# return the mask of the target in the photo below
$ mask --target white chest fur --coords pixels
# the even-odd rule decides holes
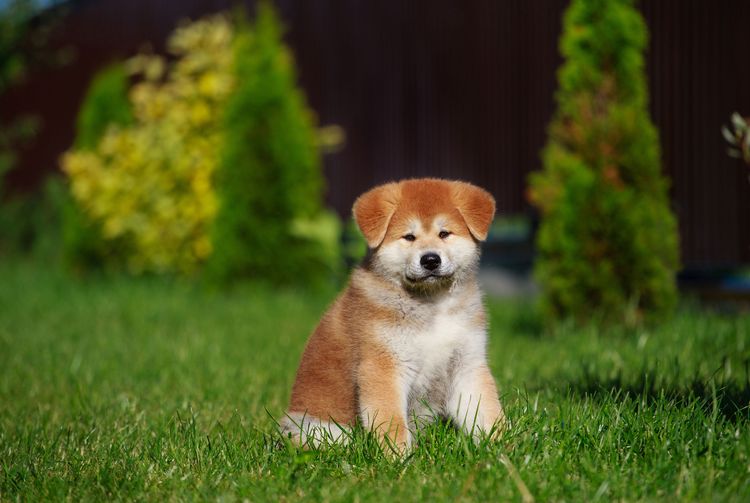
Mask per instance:
[[[483,308],[477,291],[474,295],[456,297],[448,296],[438,301],[426,303],[404,298],[399,308],[404,315],[401,321],[379,327],[378,337],[399,364],[404,395],[408,397],[410,411],[418,408],[417,401],[427,402],[432,409],[438,411],[444,408],[444,401],[454,375],[459,372],[461,367],[484,359],[486,340],[485,326],[477,322]]]

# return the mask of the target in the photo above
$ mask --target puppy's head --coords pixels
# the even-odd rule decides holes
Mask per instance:
[[[354,203],[353,215],[372,252],[372,270],[378,274],[399,283],[408,290],[430,293],[445,289],[472,273],[477,266],[479,255],[479,242],[485,239],[495,211],[495,199],[487,192],[469,183],[434,179],[413,179],[378,186],[359,197]]]

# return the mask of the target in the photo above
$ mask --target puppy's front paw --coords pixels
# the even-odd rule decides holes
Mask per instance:
[[[376,437],[381,450],[386,456],[393,458],[399,458],[408,454],[411,449],[411,436],[409,431],[402,425],[397,426],[390,428],[386,425],[382,425],[378,428],[374,429],[373,433]]]
[[[395,439],[394,439],[389,436],[384,436],[381,446],[385,454],[393,458],[400,458],[406,456],[411,450],[411,441],[408,434],[402,435],[397,435]]]

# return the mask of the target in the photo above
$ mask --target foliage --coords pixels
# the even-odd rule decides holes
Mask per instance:
[[[6,260],[13,256],[30,255],[44,260],[57,262],[60,257],[61,221],[60,209],[67,198],[67,190],[60,177],[49,177],[40,189],[24,194],[17,194],[6,198],[0,206],[0,260]]]
[[[36,6],[32,0],[12,0],[0,10],[0,94],[22,78],[26,67],[26,55],[21,48],[23,41],[31,31],[30,20],[36,10]],[[15,158],[13,147],[35,135],[38,125],[32,117],[22,117],[9,124],[0,124],[0,196],[3,196],[3,176],[14,166]]]
[[[732,157],[741,159],[746,163],[750,165],[750,128],[746,118],[735,112],[731,118],[731,129],[722,125],[722,134],[726,141],[731,145],[728,149],[728,154]]]
[[[19,49],[24,37],[29,33],[29,21],[36,9],[33,0],[11,0],[0,12],[0,92],[4,91],[13,83],[19,80],[24,72],[26,64],[24,55]]]
[[[236,27],[223,15],[180,26],[170,39],[169,48],[176,60],[172,63],[144,53],[128,62],[129,69],[143,77],[130,90],[130,104],[123,100],[128,77],[116,66],[97,78],[79,115],[76,147],[62,158],[63,169],[69,176],[75,203],[67,206],[70,221],[89,221],[88,230],[80,225],[66,225],[67,239],[80,263],[125,259],[131,271],[194,272],[210,257],[209,273],[220,282],[246,278],[315,283],[336,273],[340,260],[340,223],[335,215],[322,209],[322,176],[318,149],[321,142],[333,148],[344,140],[340,128],[330,131],[325,142],[319,138],[313,115],[296,85],[292,57],[281,41],[281,27],[270,5],[262,4],[253,26],[240,18]]]
[[[0,494],[2,501],[92,500],[407,501],[519,501],[518,479],[538,501],[749,501],[750,420],[746,362],[750,355],[750,316],[684,309],[666,324],[630,332],[560,327],[557,337],[540,338],[529,322],[535,316],[527,305],[488,300],[491,332],[488,356],[513,427],[501,442],[475,444],[444,423],[419,432],[413,455],[401,462],[384,457],[360,429],[350,444],[311,452],[287,447],[275,433],[269,414],[279,418],[287,402],[296,366],[309,331],[334,294],[312,295],[287,290],[241,287],[239,291],[209,292],[184,282],[152,278],[94,277],[83,286],[36,263],[0,261]]]
[[[297,86],[292,56],[281,40],[282,30],[276,14],[269,4],[261,2],[253,28],[241,21],[233,46],[236,89],[229,99],[223,121],[225,136],[216,182],[219,210],[213,228],[214,251],[208,265],[211,276],[222,283],[240,277],[268,279],[274,282],[316,282],[331,276],[339,261],[339,221],[322,210],[322,179],[314,117]]]
[[[540,209],[542,219],[537,239],[538,255],[535,273],[542,286],[544,311],[550,318],[573,317],[581,320],[599,317],[618,321],[633,322],[670,313],[676,301],[675,274],[678,264],[678,242],[675,219],[668,206],[667,181],[660,173],[660,154],[658,134],[648,115],[643,53],[648,38],[645,23],[630,0],[574,0],[565,15],[561,48],[565,61],[558,74],[557,112],[549,128],[549,140],[543,154],[544,170],[530,177],[530,201]]]
[[[133,113],[128,97],[128,75],[123,64],[113,64],[100,71],[94,76],[77,117],[75,147],[79,149],[94,150],[108,127],[113,125],[123,127],[131,125],[133,121]]]
[[[120,128],[130,126],[133,121],[133,113],[128,97],[128,75],[123,64],[113,64],[96,73],[89,86],[77,118],[75,146],[80,151],[94,152],[108,128]],[[82,270],[95,268],[104,264],[123,260],[122,244],[102,239],[101,223],[88,218],[81,204],[68,195],[60,200],[59,211],[61,212],[63,225],[62,239],[65,263],[74,269]]]
[[[38,120],[30,116],[22,116],[0,125],[0,254],[5,261],[12,254],[52,255],[53,243],[59,223],[56,210],[56,201],[61,195],[59,180],[49,180],[40,190],[27,194],[6,194],[3,182],[4,177],[15,165],[17,148],[35,136],[39,127]],[[0,95],[22,79],[29,63],[28,59],[37,47],[27,47],[33,42],[41,43],[44,39],[40,29],[32,27],[31,20],[39,8],[33,0],[12,0],[0,9]]]
[[[25,115],[5,124],[0,124],[0,196],[4,195],[4,177],[9,171],[15,167],[16,161],[16,152],[19,147],[24,145],[32,139],[37,134],[39,127],[39,122],[36,117]]]
[[[139,55],[129,62],[130,69],[144,77],[132,89],[130,96],[135,123],[129,127],[108,127],[93,151],[81,149],[66,153],[62,159],[63,170],[69,175],[73,196],[87,217],[101,227],[102,237],[125,252],[131,271],[190,272],[209,255],[212,248],[207,229],[217,209],[211,180],[216,167],[216,155],[220,148],[220,112],[232,86],[231,67],[232,26],[224,16],[216,16],[179,27],[168,40],[168,47],[175,60],[171,65],[158,56]],[[80,123],[97,128],[100,122],[93,114],[83,115]],[[84,136],[82,147],[89,140]]]
[[[368,246],[365,239],[353,218],[349,218],[344,226],[342,234],[342,252],[344,260],[348,269],[360,263],[365,257],[368,250]]]

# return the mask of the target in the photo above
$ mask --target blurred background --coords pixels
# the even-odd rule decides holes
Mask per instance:
[[[528,196],[528,174],[542,169],[542,154],[556,107],[557,72],[563,63],[559,45],[568,0],[552,0],[367,2],[352,0],[277,0],[274,20],[285,27],[279,39],[293,55],[292,78],[304,104],[291,97],[303,116],[309,112],[320,164],[310,161],[314,191],[297,197],[320,198],[320,208],[300,209],[308,234],[338,236],[346,261],[355,261],[360,245],[346,224],[354,197],[375,184],[404,177],[427,176],[466,179],[490,190],[497,200],[499,219],[485,251],[486,264],[501,272],[489,286],[501,293],[534,291],[527,279],[532,266],[538,215]],[[180,60],[209,42],[186,48],[169,41],[177,27],[223,11],[230,26],[238,26],[239,6],[246,12],[244,23],[254,24],[256,3],[212,0],[114,0],[30,1],[2,0],[0,5],[3,27],[0,110],[5,166],[1,185],[3,204],[24,208],[5,220],[5,249],[30,247],[34,230],[7,231],[41,204],[24,205],[18,201],[35,197],[51,177],[60,178],[65,193],[84,172],[95,178],[96,169],[76,158],[61,172],[62,154],[81,150],[82,112],[96,75],[115,64],[124,65],[126,93],[150,81],[154,90],[176,76]],[[742,269],[750,259],[750,188],[746,164],[730,156],[721,129],[735,111],[750,114],[750,66],[746,63],[750,37],[750,3],[744,0],[646,0],[635,4],[648,28],[644,69],[649,98],[648,110],[660,137],[662,174],[668,177],[668,203],[678,223],[680,267],[682,284],[714,291],[743,288]],[[193,270],[216,246],[217,236],[249,232],[236,222],[212,231],[213,209],[208,208],[201,223],[210,242],[179,236],[174,247],[193,246],[196,251],[183,267],[161,258],[126,261],[131,272]],[[226,278],[244,270],[250,276],[273,261],[207,268]],[[89,208],[80,188],[77,203],[82,214],[105,227],[106,212]],[[218,133],[218,164],[244,154],[224,146],[224,133]],[[222,201],[222,184],[264,183],[262,178],[224,177],[217,200]],[[91,264],[101,252],[79,244],[71,248]],[[321,223],[316,219],[323,207],[331,210],[343,224]],[[113,224],[105,237],[139,241]],[[237,76],[248,70],[231,61],[225,64]],[[275,215],[280,209],[266,205],[257,215]],[[119,153],[98,153],[100,164]],[[149,78],[149,60],[161,58]],[[55,210],[33,218],[55,219]],[[261,105],[245,104],[250,113]],[[140,245],[122,243],[117,250]],[[237,53],[236,41],[226,46]]]

